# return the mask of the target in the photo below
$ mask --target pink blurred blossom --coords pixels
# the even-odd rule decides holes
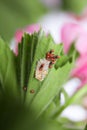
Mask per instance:
[[[20,43],[23,35],[24,33],[25,32],[31,34],[35,33],[33,32],[38,32],[40,30],[40,26],[37,24],[33,24],[28,26],[24,29],[20,29],[16,31],[14,39],[15,39],[15,45],[14,50],[13,50],[16,55],[18,55],[18,43]]]
[[[82,81],[80,86],[82,87],[83,86],[86,84],[87,84],[87,55],[83,55],[85,56],[80,56],[77,60],[76,64],[76,68],[72,71],[71,76],[76,77],[77,77]]]
[[[39,22],[43,29],[43,30],[47,32],[48,31],[49,31],[53,38],[56,43],[61,43],[61,30],[65,23],[69,23],[78,24],[83,28],[86,30],[87,30],[87,9],[85,9],[80,15],[76,15],[76,14],[69,12],[65,12],[64,10],[64,12],[59,10],[57,11],[53,11],[47,14],[40,19]],[[70,34],[69,35],[70,37]]]
[[[84,86],[82,85],[87,84],[87,32],[82,28],[81,27],[81,26],[77,24],[69,23],[70,24],[65,24],[63,28],[62,29],[61,35],[64,46],[64,50],[66,54],[67,53],[72,43],[75,41],[75,45],[76,49],[80,54],[79,58],[77,59],[75,69],[72,71],[71,76],[76,77],[77,77],[82,81],[81,84],[82,82],[81,86]]]
[[[80,35],[80,33],[81,33],[83,29],[77,24],[73,23],[66,23],[68,24],[64,24],[63,28],[61,30],[61,39],[64,44],[64,52],[67,53],[68,52],[71,45]]]
[[[87,32],[85,31],[83,31],[80,35],[76,42],[76,47],[78,51],[80,54],[81,55],[87,55]]]
[[[81,55],[87,54],[87,32],[78,24],[72,23],[68,23],[64,25],[61,31],[61,39],[64,44],[64,52],[67,53],[68,52],[70,47],[73,42],[75,42],[75,46],[77,50],[80,54]]]

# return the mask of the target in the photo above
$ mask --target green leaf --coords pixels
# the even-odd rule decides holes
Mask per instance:
[[[42,115],[43,117],[47,117],[50,118],[51,116],[52,114],[53,116],[54,111],[56,108],[56,106],[54,102],[52,101],[50,104],[43,113]]]
[[[36,47],[34,59],[32,66],[30,75],[28,84],[28,88],[26,96],[26,100],[27,104],[30,104],[34,97],[37,93],[42,87],[42,86],[45,81],[45,80],[42,82],[41,82],[36,79],[35,78],[35,71],[37,63],[39,60],[45,58],[46,53],[52,49],[56,50],[55,51],[55,54],[59,54],[62,47],[62,45],[58,45],[54,44],[54,42],[51,37],[50,34],[47,38],[46,36],[42,34],[42,35],[39,36],[39,39]],[[35,94],[31,94],[30,91],[30,90],[34,89],[35,90]],[[52,69],[49,73],[51,73],[52,70],[54,71],[54,69]]]
[[[34,56],[36,46],[38,38],[38,34],[34,33],[36,34],[30,36],[29,34],[24,34],[24,38],[23,36],[22,41],[23,42],[19,43],[18,52],[18,56],[16,56],[15,61],[16,61],[16,65],[17,77],[20,88],[22,100],[23,100],[24,96],[25,98],[26,91],[23,90],[23,87],[26,87],[27,88],[29,78],[31,70],[31,68]]]
[[[38,60],[45,58],[46,53],[52,49],[54,49],[55,54],[61,55],[62,54],[63,56],[63,48],[62,44],[54,44],[54,42],[51,36],[49,34],[47,38],[45,35],[46,34],[37,33],[39,34],[28,35],[30,34],[25,34],[23,38],[22,37],[22,41],[19,45],[19,48],[18,55],[16,58],[17,77],[21,92],[23,102],[25,99],[25,103],[28,107],[30,105],[31,108],[35,108],[36,114],[36,116],[38,116],[44,112],[45,110],[54,99],[56,95],[58,95],[60,91],[60,89],[66,81],[68,79],[69,73],[72,67],[72,64],[66,62],[66,64],[62,65],[60,68],[53,66],[53,68],[49,70],[49,72],[45,79],[41,82],[35,78],[35,71],[37,63]],[[25,91],[24,92],[23,87],[27,87],[27,91]],[[35,93],[30,93],[31,89],[35,91]]]
[[[18,87],[17,81],[15,68],[14,55],[12,51],[10,50],[9,46],[5,43],[4,42],[0,37],[0,78],[2,89],[8,96],[10,94],[14,96],[15,98],[17,95],[17,99],[19,94],[17,93],[19,92]],[[10,92],[11,90],[11,93]]]
[[[61,91],[58,92],[60,93],[58,93],[50,104],[43,113],[42,116],[51,117],[57,109],[57,106],[60,106],[60,97]]]
[[[66,65],[61,68],[60,68],[57,70],[55,70],[55,68],[52,69],[46,79],[42,85],[40,90],[37,94],[32,102],[31,107],[36,109],[36,115],[37,117],[41,115],[52,101],[58,93],[59,93],[60,89],[65,82],[68,78],[67,75],[69,75],[69,73],[71,69],[72,65],[68,63]]]
[[[21,105],[21,103],[17,103],[19,102],[13,100],[12,98],[7,98],[6,96],[2,96],[4,97],[0,98],[0,124],[1,122],[0,127],[0,129],[3,130],[59,130],[57,129],[62,130],[70,130],[70,129],[63,127],[63,125],[59,123],[60,122],[54,120],[41,117],[40,119],[36,120],[34,120],[34,112],[32,108],[32,110],[28,109],[26,109],[24,105]]]
[[[71,57],[70,59],[67,55],[62,55],[58,61],[56,62],[55,66],[56,70],[58,67],[62,67],[63,66],[69,61],[70,61]]]
[[[87,91],[87,85],[86,85],[83,87],[78,91],[70,98],[68,98],[64,105],[59,107],[57,111],[54,113],[52,117],[55,118],[57,118],[66,107],[73,103],[75,103],[75,101],[76,101],[83,97],[84,93],[85,95]]]
[[[44,33],[38,32],[40,33],[35,33],[31,35],[28,34],[24,34],[21,43],[18,44],[18,55],[16,56],[10,49],[8,45],[4,43],[4,42],[0,37],[0,104],[0,108],[1,122],[2,126],[8,130],[14,129],[15,130],[34,129],[36,125],[38,130],[57,130],[58,128],[61,130],[72,130],[71,128],[65,127],[65,125],[58,120],[55,120],[58,116],[60,120],[60,115],[63,110],[69,105],[73,103],[81,97],[82,97],[87,90],[87,86],[83,88],[75,94],[74,93],[73,97],[69,98],[66,93],[63,89],[63,84],[68,80],[69,76],[69,74],[72,68],[75,61],[76,56],[76,52],[73,48],[73,54],[71,51],[71,55],[68,56],[64,55],[63,49],[63,45],[61,44],[54,44],[54,42],[51,36],[50,35],[46,36]],[[51,50],[52,49],[53,49],[55,55],[59,55],[60,57],[50,70],[49,68],[49,70],[48,74],[42,82],[36,79],[35,76],[35,72],[38,60],[46,58],[45,57],[47,52]],[[64,95],[66,100],[65,104],[62,107],[60,104],[60,95],[62,91]],[[35,93],[30,93],[30,92],[33,88],[34,89]],[[6,126],[4,126],[4,119],[6,123]],[[24,87],[26,87],[26,91],[25,92]],[[21,99],[20,101],[20,97],[21,95]],[[13,100],[13,96],[15,100]],[[11,126],[10,124],[11,121]]]
[[[75,47],[75,42],[73,42],[68,52],[68,54],[64,54],[64,52],[62,51],[60,59],[56,62],[55,66],[56,70],[58,67],[62,67],[63,66],[68,62],[73,63],[73,67],[74,65],[76,60],[79,56],[79,51],[78,53]]]
[[[87,124],[85,128],[84,130],[87,130]]]

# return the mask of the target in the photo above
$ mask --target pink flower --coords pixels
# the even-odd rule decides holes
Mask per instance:
[[[16,45],[13,51],[14,51],[15,54],[18,55],[18,43],[20,43],[23,35],[24,33],[25,32],[31,34],[35,33],[33,32],[38,32],[40,30],[40,26],[37,24],[32,24],[34,25],[30,25],[25,28],[26,29],[21,29],[17,30],[15,34],[15,38],[13,39],[15,39],[15,43]]]
[[[68,23],[64,25],[61,31],[61,39],[64,45],[64,52],[67,53],[68,52],[70,47],[73,42],[75,42],[75,46],[78,52],[82,55],[83,55],[87,53],[87,48],[86,50],[87,46],[87,32],[78,24],[72,23]]]
[[[80,55],[84,55],[87,54],[87,32],[82,32],[78,39],[77,39],[76,43],[76,47],[78,51],[80,54]]]
[[[76,64],[76,68],[72,71],[71,76],[76,77],[78,77],[82,82],[81,86],[82,86],[86,84],[87,84],[87,55],[83,55],[85,56],[80,56],[77,60]]]
[[[81,27],[81,26],[77,24],[69,23],[70,24],[65,24],[63,28],[62,29],[62,34],[61,38],[62,36],[62,41],[64,45],[64,50],[66,54],[68,52],[70,47],[73,42],[75,42],[75,46],[77,51],[80,53],[80,57],[78,58],[76,62],[76,66],[73,70],[71,74],[72,77],[77,77],[82,81],[81,84],[82,82],[81,86],[84,86],[82,85],[87,84],[87,32],[82,28]]]

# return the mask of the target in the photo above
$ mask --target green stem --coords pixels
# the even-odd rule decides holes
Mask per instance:
[[[53,118],[57,118],[63,111],[66,107],[73,103],[84,95],[87,91],[87,85],[86,85],[83,87],[70,98],[69,98],[65,104],[58,109],[59,110],[55,112],[52,116]]]

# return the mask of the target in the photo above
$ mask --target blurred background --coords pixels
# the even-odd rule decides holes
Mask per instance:
[[[2,35],[3,36],[5,40],[10,40],[13,36],[15,31],[19,28],[21,28],[27,25],[35,22],[38,21],[38,20],[42,15],[46,13],[47,10],[45,6],[43,6],[42,2],[38,0],[24,0],[26,1],[20,0],[0,0],[0,35]]]
[[[51,33],[55,41],[55,42],[60,43],[61,41],[61,33],[60,35],[61,29],[62,27],[65,22],[72,22],[81,24],[81,25],[87,29],[87,0],[0,0],[0,36],[1,36],[8,42],[12,40],[10,39],[13,39],[15,32],[19,29],[24,28],[29,25],[31,24],[38,23],[41,25],[44,31],[49,32]],[[85,110],[83,107],[75,105],[67,109],[67,111],[61,115],[66,117],[67,116],[70,120],[75,121],[79,121],[86,120],[87,118],[87,110],[86,112],[87,107],[86,103],[87,105],[87,97],[84,97],[84,100],[83,105],[85,105]],[[71,87],[67,87],[65,86],[67,93],[71,96],[74,91],[74,90],[71,89]],[[73,81],[73,88],[77,89],[76,88],[76,83],[75,85]],[[68,82],[68,86],[71,86],[71,81],[70,84]],[[63,96],[61,102],[64,103],[63,100]],[[75,117],[75,113],[77,114]],[[80,82],[78,81],[77,81],[78,83]],[[67,113],[68,111],[68,115]],[[79,110],[81,111],[78,111]]]
[[[72,17],[74,17],[75,15],[76,19],[80,19],[81,15],[85,12],[87,3],[87,0],[80,0],[82,1],[76,0],[24,0],[26,1],[20,0],[0,0],[0,34],[5,40],[9,41],[14,35],[15,31],[19,28],[23,28],[28,25],[34,23],[38,22],[45,26],[47,25],[49,30],[54,31],[52,34],[55,35],[55,33],[56,29],[54,32],[55,27],[55,24],[59,27],[61,23],[60,21],[64,21],[66,17],[71,17],[69,14],[72,14]],[[49,25],[51,25],[51,27],[48,26]],[[69,18],[72,19],[74,19],[73,18]],[[54,24],[54,28],[53,26]],[[49,29],[50,28],[52,29]]]

